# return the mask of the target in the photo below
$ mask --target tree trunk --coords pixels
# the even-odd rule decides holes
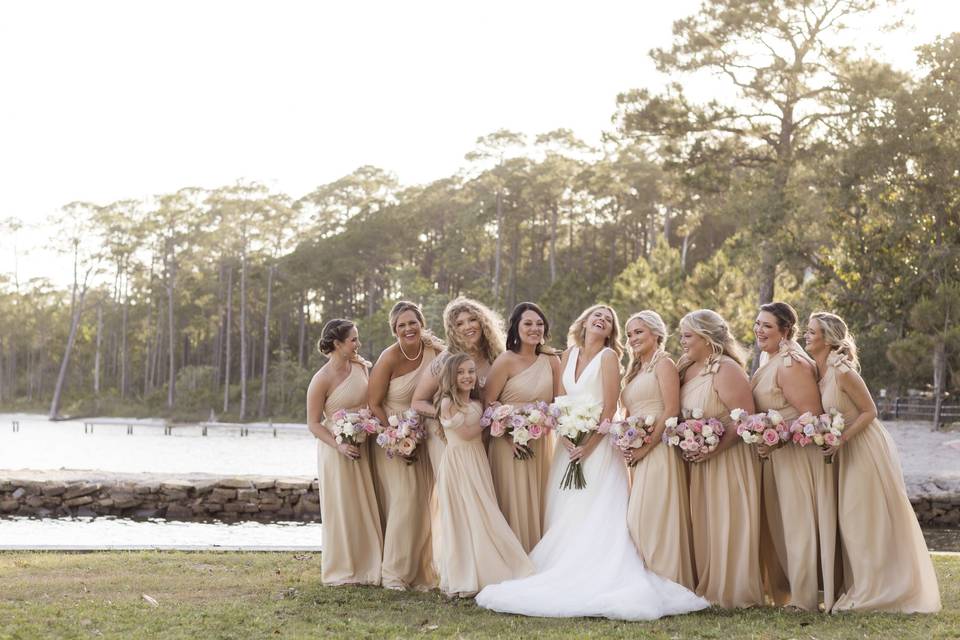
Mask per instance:
[[[496,195],[496,233],[495,246],[494,269],[494,275],[492,287],[493,299],[495,305],[499,303],[499,298],[501,271],[502,233],[503,207],[502,200],[502,190],[498,188]]]
[[[120,395],[121,399],[125,399],[128,385],[127,376],[127,370],[129,357],[127,335],[128,311],[129,302],[128,277],[125,270],[124,276],[123,291],[123,307],[122,307],[120,347],[121,354],[120,367]]]
[[[97,323],[96,342],[94,366],[94,392],[96,396],[100,396],[101,386],[101,351],[102,341],[103,321],[102,302],[97,304]]]
[[[305,368],[305,347],[306,325],[306,297],[303,291],[301,291],[299,305],[299,322],[298,345],[298,362],[300,369]]]
[[[80,322],[88,278],[93,268],[89,269],[84,277],[82,285],[78,284],[76,272],[77,266],[76,262],[77,258],[75,253],[74,273],[75,271],[73,291],[71,299],[71,325],[56,383],[49,413],[49,419],[54,420],[59,416],[60,407],[65,386],[70,357],[75,343]]]
[[[247,265],[246,248],[244,248],[241,257],[240,311],[240,374],[241,394],[239,414],[239,420],[244,420],[246,416],[247,390],[247,364],[248,360],[247,347],[248,342],[247,329],[246,291],[247,269]]]
[[[943,391],[946,375],[946,367],[947,361],[945,340],[938,336],[935,343],[933,357],[934,383],[934,410],[933,421],[935,429],[941,429],[941,417],[942,411]]]
[[[175,395],[175,386],[176,366],[175,368],[176,335],[174,313],[174,297],[175,277],[176,267],[171,254],[170,259],[167,286],[167,308],[168,312],[167,317],[168,339],[168,361],[169,371],[167,403],[167,407],[172,409],[174,405]]]
[[[229,266],[227,270],[226,314],[226,319],[224,329],[225,357],[224,360],[224,396],[223,411],[226,413],[229,409],[230,367],[231,369],[231,338],[232,312],[232,266]]]
[[[549,260],[550,282],[551,285],[555,283],[557,275],[556,270],[556,248],[558,220],[559,216],[557,203],[553,202],[551,208],[550,230],[549,251]]]
[[[222,259],[219,266],[218,283],[218,308],[217,313],[218,325],[218,329],[216,337],[214,341],[213,350],[214,384],[214,390],[219,392],[221,381],[223,348],[222,344],[224,331],[224,297],[223,293],[224,281],[224,265]]]
[[[268,273],[266,305],[264,317],[263,342],[263,346],[261,372],[261,385],[258,410],[258,416],[263,419],[266,415],[268,382],[267,380],[269,364],[269,330],[272,300],[272,284],[275,272],[275,265],[271,264]]]

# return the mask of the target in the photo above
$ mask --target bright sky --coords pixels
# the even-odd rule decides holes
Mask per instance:
[[[0,3],[0,218],[15,217],[29,225],[18,241],[20,280],[42,275],[63,282],[59,261],[50,258],[42,222],[59,207],[76,199],[102,203],[173,191],[185,186],[217,187],[245,176],[297,197],[366,163],[393,171],[404,184],[427,182],[456,172],[477,137],[503,127],[533,134],[565,126],[592,143],[609,127],[617,93],[634,87],[659,87],[663,82],[646,53],[652,47],[670,45],[672,22],[695,11],[700,0],[643,1],[627,0],[353,1],[349,2],[124,0],[118,1],[37,1]],[[960,3],[953,0],[907,0],[912,30],[894,35],[865,31],[863,39],[883,46],[880,54],[903,69],[913,66],[912,47],[960,28]],[[13,271],[13,240],[0,236],[0,273]]]

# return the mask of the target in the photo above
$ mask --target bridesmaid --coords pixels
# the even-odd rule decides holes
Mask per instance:
[[[680,322],[680,341],[684,354],[678,366],[681,380],[681,410],[702,410],[704,418],[716,418],[724,424],[726,430],[717,448],[707,455],[693,459],[690,471],[690,502],[697,587],[695,593],[724,608],[747,607],[764,604],[759,554],[760,524],[759,463],[755,455],[731,427],[730,411],[736,407],[753,414],[754,404],[748,379],[745,372],[743,350],[735,340],[723,318],[712,310],[702,309],[687,314]]]
[[[444,360],[451,354],[468,353],[477,365],[479,386],[482,391],[493,361],[504,351],[504,341],[501,317],[481,303],[464,297],[457,297],[448,304],[443,313],[447,347],[420,378],[413,395],[412,405],[426,420],[425,424],[428,430],[427,445],[434,474],[437,474],[445,446],[444,433],[436,419],[435,399]]]
[[[941,609],[938,583],[922,533],[907,495],[895,444],[878,418],[875,404],[860,374],[856,345],[843,320],[834,314],[818,312],[811,315],[805,335],[806,347],[823,373],[819,386],[825,409],[837,409],[844,417],[845,429],[838,443],[823,450],[824,455],[835,457],[838,470],[839,524],[844,562],[845,593],[837,600],[832,611],[852,610],[909,613],[934,613]]]
[[[413,461],[400,458],[388,459],[381,447],[373,446],[375,482],[379,502],[384,544],[382,570],[382,585],[387,588],[428,590],[436,586],[436,576],[433,567],[429,503],[434,479],[427,451],[418,451]],[[421,309],[412,302],[402,301],[393,306],[389,316],[391,329],[398,341],[381,353],[372,371],[368,389],[369,409],[384,425],[391,414],[397,414],[410,408],[411,398],[419,377],[443,348],[443,344],[428,332]]]
[[[690,521],[687,470],[678,452],[660,442],[667,418],[680,415],[680,385],[677,367],[664,350],[667,333],[666,325],[659,314],[651,310],[645,310],[630,316],[625,325],[627,342],[630,349],[629,364],[620,400],[628,416],[653,417],[655,426],[652,442],[637,449],[626,449],[623,456],[628,464],[633,465],[631,490],[627,515],[627,524],[639,554],[648,568],[659,575],[693,590],[697,585],[694,575],[692,538]]]
[[[461,353],[447,358],[441,375],[439,417],[447,436],[447,448],[440,467],[437,483],[437,491],[440,507],[441,537],[440,590],[450,597],[471,597],[488,585],[531,575],[535,568],[498,508],[494,492],[492,479],[481,437],[481,404],[475,399],[477,376],[475,363],[469,355]]]
[[[506,351],[499,355],[490,370],[484,392],[484,405],[497,401],[503,404],[519,405],[540,401],[553,402],[561,380],[560,360],[549,347],[544,346],[549,337],[549,322],[540,307],[531,302],[522,302],[514,308],[509,318]],[[489,445],[489,461],[498,504],[509,525],[528,554],[542,537],[553,439],[549,436],[529,443],[535,457],[524,460],[516,458],[513,444],[506,437],[492,438]]]
[[[366,405],[368,364],[357,355],[361,344],[353,321],[336,318],[326,323],[318,344],[319,351],[330,358],[313,376],[307,391],[307,413],[309,430],[318,438],[318,470],[324,551],[321,555],[321,578],[324,585],[362,584],[379,585],[381,581],[381,560],[383,548],[383,536],[371,469],[369,441],[357,446],[337,442],[327,424],[335,412],[341,409],[353,411]]]
[[[777,604],[813,611],[819,609],[819,590],[823,592],[823,604],[828,612],[835,601],[837,570],[837,513],[835,467],[825,464],[819,451],[812,446],[798,447],[788,443],[771,450],[761,443],[757,451],[770,459],[763,467],[763,497],[766,521],[773,549],[764,549],[764,561],[767,566],[768,588]],[[818,416],[823,412],[818,388],[816,363],[795,343],[797,314],[791,306],[780,301],[761,306],[753,329],[761,352],[761,363],[751,381],[757,412],[777,410],[788,425],[806,411]]]

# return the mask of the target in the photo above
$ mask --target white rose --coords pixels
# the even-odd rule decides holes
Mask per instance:
[[[343,440],[342,436],[338,435],[335,439],[337,443],[337,444],[341,444],[343,441]]]
[[[838,414],[839,415],[834,416],[832,420],[832,427],[837,430],[841,430],[845,427],[843,416]]]
[[[399,420],[397,416],[395,415],[390,415],[388,418],[388,422],[390,426],[395,427],[399,426]]]
[[[781,414],[775,410],[768,410],[768,416],[771,422],[771,424],[775,426],[780,424],[783,422],[783,418]]]
[[[747,412],[742,409],[738,408],[733,410],[730,414],[730,418],[735,422],[740,421],[743,417],[747,415]]]
[[[701,419],[703,416],[703,410],[699,408],[696,408],[692,410],[692,417],[697,420]]]
[[[705,438],[705,442],[709,445],[713,445],[717,444],[718,440],[717,436],[711,435],[706,437]]]
[[[652,415],[647,415],[644,420],[645,427],[646,426],[653,426],[653,425],[655,421],[655,417]]]
[[[824,444],[824,439],[822,435],[821,434],[817,434],[813,436],[813,440],[816,445],[821,446]]]
[[[678,424],[678,418],[676,417],[672,417],[668,419],[667,418],[665,425],[668,428],[676,428]]]
[[[347,422],[343,427],[343,431],[344,435],[353,435],[355,432],[355,426],[351,423]]]
[[[673,446],[678,446],[680,442],[680,437],[678,436],[673,436],[669,438],[668,443]]]
[[[690,429],[686,429],[683,434],[686,439],[690,439],[694,437],[694,432]]]
[[[702,435],[706,438],[712,436],[714,432],[711,426],[709,425],[705,425],[702,429]]]
[[[530,437],[528,430],[523,428],[513,430],[513,439],[515,443],[522,445],[526,445],[529,441]]]
[[[528,421],[533,424],[539,423],[543,419],[542,413],[538,410],[531,410],[528,415]]]

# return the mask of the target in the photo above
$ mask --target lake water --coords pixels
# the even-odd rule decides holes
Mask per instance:
[[[0,518],[0,548],[27,548],[50,547],[83,548],[188,547],[319,549],[321,542],[321,525],[316,523],[276,523],[266,524],[251,522],[232,524],[177,522],[160,520],[140,521],[108,517],[90,518],[34,519],[17,517],[13,518]]]
[[[211,428],[204,437],[200,427],[176,427],[171,435],[164,435],[161,427],[135,426],[133,435],[127,435],[125,425],[97,425],[92,433],[84,433],[83,421],[48,422],[43,416],[0,414],[0,469],[94,469],[111,472],[202,473],[229,475],[266,475],[315,477],[317,473],[317,443],[308,431],[278,431],[277,437],[266,431],[252,431],[242,438],[237,428]],[[12,432],[11,420],[20,420],[20,432]]]

